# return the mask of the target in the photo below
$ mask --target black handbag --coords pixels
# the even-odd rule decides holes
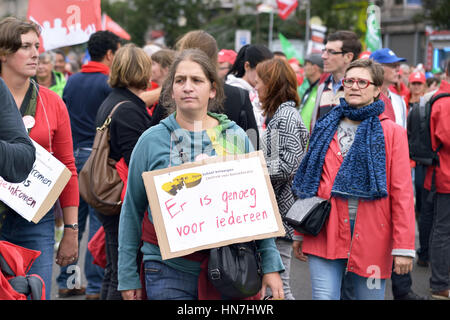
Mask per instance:
[[[224,299],[231,299],[236,298],[240,299],[250,297],[256,295],[260,290],[262,286],[262,271],[260,254],[258,253],[255,241],[251,241],[244,243],[239,243],[211,249],[208,264],[208,278],[213,285],[222,295]]]
[[[329,200],[318,197],[310,197],[312,198],[301,199],[297,199],[284,218],[295,230],[304,234],[315,236],[320,232],[328,217],[331,209],[331,204]]]

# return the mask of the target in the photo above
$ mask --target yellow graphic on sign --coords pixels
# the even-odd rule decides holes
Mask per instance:
[[[179,190],[181,190],[185,185],[187,189],[188,188],[191,188],[196,186],[201,182],[202,176],[201,174],[197,173],[188,173],[177,176],[172,180],[174,181],[168,182],[162,185],[162,189],[171,195],[175,196]]]

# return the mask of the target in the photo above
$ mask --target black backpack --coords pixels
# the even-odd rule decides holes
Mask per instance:
[[[419,164],[428,166],[433,165],[438,165],[439,161],[438,152],[441,146],[440,146],[435,150],[432,148],[430,132],[430,125],[431,109],[434,102],[443,97],[450,97],[450,93],[443,93],[430,98],[425,104],[421,103],[414,104],[409,111],[407,122],[407,130],[410,158]]]

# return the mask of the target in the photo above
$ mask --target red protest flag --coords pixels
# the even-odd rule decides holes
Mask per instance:
[[[45,51],[61,47],[83,43],[88,41],[91,34],[102,29],[101,22],[101,15],[100,0],[81,1],[73,0],[29,0],[29,4],[27,16],[28,19],[40,25],[42,29],[41,38],[41,48]]]
[[[295,10],[298,5],[298,0],[277,0],[278,9],[278,13],[281,19],[285,20],[286,19],[287,19],[290,14]]]
[[[112,32],[118,36],[126,40],[130,40],[131,36],[118,24],[108,16],[105,12],[102,16],[102,26],[103,30],[107,30]]]

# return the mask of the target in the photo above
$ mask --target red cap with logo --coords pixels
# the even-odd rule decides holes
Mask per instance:
[[[220,63],[227,62],[233,65],[236,59],[237,53],[233,50],[223,49],[219,51],[218,56],[218,62]]]
[[[409,83],[419,82],[424,84],[426,83],[426,79],[425,75],[421,72],[414,72],[410,74],[409,79]]]

